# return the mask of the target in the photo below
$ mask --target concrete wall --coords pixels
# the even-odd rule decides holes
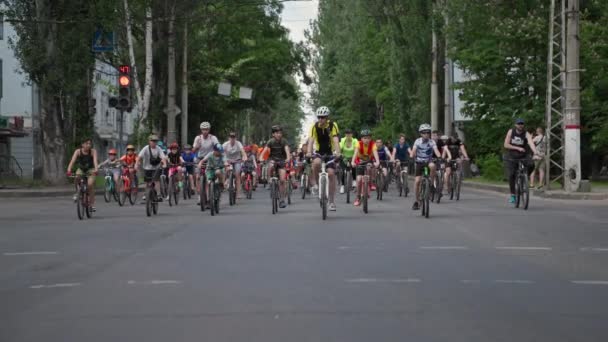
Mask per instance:
[[[25,137],[14,138],[10,138],[11,153],[15,158],[21,167],[23,171],[23,178],[31,180],[33,176],[33,138],[31,134]]]
[[[2,59],[2,98],[0,101],[0,114],[6,116],[18,116],[31,117],[32,109],[32,87],[27,84],[26,75],[22,72],[19,61],[15,58],[13,50],[8,46],[8,37],[15,37],[15,32],[10,24],[4,22],[4,37],[0,41],[0,59]]]

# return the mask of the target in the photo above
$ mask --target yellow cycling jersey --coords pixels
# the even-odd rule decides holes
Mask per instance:
[[[320,126],[318,122],[314,124],[311,128],[309,135],[314,141],[314,149],[321,154],[327,155],[332,154],[332,139],[339,135],[339,129],[337,123],[327,119],[326,125]]]

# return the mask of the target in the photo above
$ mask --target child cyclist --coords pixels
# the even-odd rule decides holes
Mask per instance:
[[[123,174],[128,175],[131,183],[136,182],[137,185],[137,179],[136,170],[135,166],[138,159],[138,157],[135,151],[135,147],[132,145],[127,145],[126,150],[126,154],[121,157],[120,160],[122,162],[123,170]]]
[[[257,176],[256,171],[257,168],[256,155],[251,147],[252,146],[244,146],[244,150],[247,156],[246,160],[243,164],[241,171],[241,179],[246,179],[247,174],[252,174],[253,183],[252,185],[254,189],[257,185],[257,179],[256,181]]]
[[[169,169],[168,175],[170,179],[173,175],[178,175],[176,176],[178,183],[178,189],[181,189],[183,187],[182,178],[182,172],[180,166],[183,165],[183,160],[179,151],[179,146],[177,142],[173,142],[169,147],[169,151],[167,155],[167,161]],[[169,195],[168,193],[166,200],[168,200]]]
[[[360,206],[360,202],[362,187],[362,177],[367,174],[371,178],[371,162],[373,161],[375,167],[379,167],[379,159],[377,148],[374,142],[371,138],[371,132],[368,128],[361,131],[361,140],[360,140],[352,158],[351,164],[357,166],[356,174],[357,190],[357,197],[354,203],[355,206]]]
[[[107,168],[111,171],[113,178],[116,187],[119,183],[120,172],[121,160],[117,158],[117,150],[113,148],[108,151],[108,159],[99,164],[99,168]]]
[[[196,153],[193,152],[191,145],[185,144],[183,147],[183,151],[181,155],[182,161],[184,162],[184,166],[182,170],[183,174],[187,174],[188,175],[191,193],[194,194],[197,188],[196,183],[196,179],[194,171],[194,164],[196,156]]]

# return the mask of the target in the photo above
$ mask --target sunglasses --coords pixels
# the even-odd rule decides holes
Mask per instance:
[[[516,125],[522,125],[523,127],[524,123],[516,123]]]
[[[236,138],[236,135],[231,135],[228,137],[232,138]]]
[[[132,151],[136,151],[133,149],[127,149],[127,152]]]

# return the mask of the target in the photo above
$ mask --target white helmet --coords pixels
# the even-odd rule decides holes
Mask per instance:
[[[211,127],[210,123],[208,122],[202,122],[200,125],[200,129],[210,129]]]
[[[316,116],[319,117],[326,117],[330,115],[330,111],[328,107],[324,106],[320,107],[316,110]]]
[[[419,128],[419,132],[428,131],[430,132],[432,128],[431,127],[429,124],[421,124]]]

